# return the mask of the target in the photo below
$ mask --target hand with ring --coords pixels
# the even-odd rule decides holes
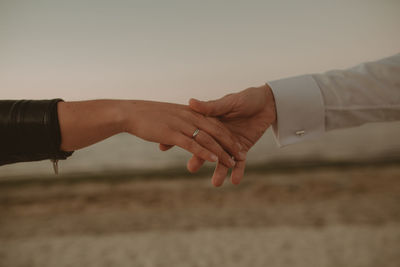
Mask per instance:
[[[241,157],[236,159],[236,163],[232,170],[231,177],[232,184],[239,184],[244,175],[246,160],[246,154],[251,148],[271,125],[276,122],[276,115],[274,98],[271,89],[267,84],[263,86],[249,88],[238,93],[230,94],[219,99],[205,102],[193,99],[189,101],[190,108],[206,116],[216,117],[229,131],[239,142],[241,146]],[[220,186],[223,184],[228,173],[229,168],[218,162],[212,178],[213,185]],[[188,170],[192,172],[198,171],[205,161],[195,155],[189,161],[187,165]],[[171,148],[161,145],[162,151]]]
[[[58,111],[62,140],[60,148],[64,151],[73,151],[91,145],[121,132],[126,132],[148,141],[160,143],[160,150],[166,150],[176,145],[190,152],[202,162],[206,161],[215,162],[227,168],[233,168],[236,164],[236,160],[245,160],[245,155],[241,152],[242,148],[238,138],[232,134],[225,125],[216,118],[206,116],[195,111],[184,105],[151,101],[131,100],[91,100],[93,101],[59,102]]]
[[[236,163],[232,156],[236,159],[244,159],[244,155],[241,152],[241,146],[236,138],[218,119],[211,117],[207,117],[194,111],[187,106],[183,105],[168,103],[148,101],[126,101],[124,106],[127,116],[125,124],[126,126],[125,131],[148,141],[160,143],[160,148],[169,147],[176,145],[190,152],[197,157],[203,160],[213,162],[217,161],[228,168],[234,167]]]

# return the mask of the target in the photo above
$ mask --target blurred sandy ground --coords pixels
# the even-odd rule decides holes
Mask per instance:
[[[0,186],[0,266],[97,266],[267,266],[271,267],[280,266],[353,266],[400,266],[400,161],[388,163],[316,167],[283,168],[268,171],[264,170],[249,169],[241,186],[228,185],[217,189],[210,185],[210,172],[194,178],[183,175],[176,175],[167,179],[160,177],[141,177],[137,175],[121,178],[111,176],[100,179],[62,179],[43,182],[39,180],[21,181],[1,181]]]

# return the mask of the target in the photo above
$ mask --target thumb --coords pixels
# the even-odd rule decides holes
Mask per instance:
[[[189,107],[195,111],[207,116],[222,116],[228,113],[232,110],[232,104],[228,97],[226,96],[224,97],[216,100],[206,101],[201,101],[193,98],[189,100]]]

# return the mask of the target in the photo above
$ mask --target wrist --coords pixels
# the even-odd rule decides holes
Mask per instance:
[[[272,90],[270,86],[267,84],[266,84],[262,87],[265,89],[266,93],[266,109],[268,109],[268,113],[270,114],[271,118],[271,124],[275,124],[277,120],[277,113],[274,95]]]
[[[118,108],[119,117],[118,121],[119,127],[123,133],[124,132],[129,133],[135,135],[137,131],[137,125],[139,124],[140,116],[140,109],[141,103],[144,101],[132,100],[124,100],[119,103]]]
[[[125,104],[126,100],[114,100],[112,105],[110,105],[108,109],[109,117],[112,118],[112,122],[117,133],[120,133],[125,132],[125,129],[127,122],[126,122],[128,117],[127,115],[126,108],[123,106],[127,105]]]

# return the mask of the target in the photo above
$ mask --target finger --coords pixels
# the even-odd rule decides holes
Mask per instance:
[[[176,141],[176,145],[188,151],[202,159],[206,161],[214,162],[218,161],[218,157],[213,153],[200,145],[194,140],[190,138],[183,134],[177,134]]]
[[[232,109],[233,103],[231,102],[229,97],[225,96],[221,98],[216,100],[206,101],[201,101],[193,98],[189,100],[189,106],[194,110],[204,115],[211,116],[221,116],[225,114],[230,112]]]
[[[232,171],[231,176],[231,183],[237,185],[238,185],[244,176],[245,167],[246,163],[245,159],[244,161],[238,161]]]
[[[230,168],[234,167],[236,163],[232,158],[215,140],[209,135],[204,131],[200,131],[196,137],[195,136],[194,140],[203,147],[214,153],[218,157],[218,161],[226,166]]]
[[[173,145],[159,144],[159,149],[162,151],[166,151],[172,148],[173,147],[175,147]]]
[[[196,156],[192,156],[188,162],[187,164],[187,168],[189,172],[194,173],[198,171],[201,168],[205,161],[202,159]]]
[[[196,129],[201,129],[195,137],[195,140],[201,145],[214,153],[218,156],[220,162],[231,168],[235,165],[235,161],[232,158],[226,151],[227,151],[237,159],[241,160],[243,157],[240,151],[241,147],[239,143],[235,141],[236,139],[225,126],[221,123],[219,126],[216,121],[211,120],[211,118],[207,119],[201,115],[197,114],[190,118],[191,120],[195,122],[197,126],[189,125],[182,127],[184,135],[188,136],[192,136]],[[212,132],[218,136],[218,140],[209,134],[207,132]],[[225,146],[221,146],[222,142],[226,144]],[[224,149],[226,145],[227,149]]]
[[[237,138],[231,133],[226,126],[217,119],[213,118],[206,118],[202,117],[196,121],[199,128],[206,132],[225,150],[230,154],[237,160],[245,160],[245,154],[241,151],[242,147]]]
[[[212,184],[217,187],[221,186],[224,182],[225,178],[227,177],[228,171],[229,169],[225,166],[223,164],[217,163],[216,168],[213,175],[212,180]]]

